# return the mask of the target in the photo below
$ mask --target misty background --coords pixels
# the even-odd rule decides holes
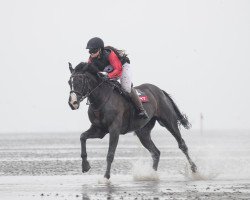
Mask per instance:
[[[70,76],[67,63],[71,61],[74,66],[88,58],[88,52],[85,48],[88,40],[93,37],[97,36],[102,38],[106,44],[125,50],[129,55],[133,71],[133,81],[135,86],[144,83],[152,83],[163,89],[172,96],[182,112],[186,113],[195,130],[200,128],[200,112],[204,115],[204,130],[250,129],[250,119],[249,115],[250,107],[250,81],[249,76],[250,68],[250,1],[245,0],[179,0],[175,1],[157,0],[153,1],[143,0],[124,1],[116,0],[74,1],[58,0],[53,1],[23,0],[0,0],[0,22],[1,26],[0,37],[0,89],[1,93],[0,104],[0,133],[15,132],[82,132],[90,126],[87,113],[86,99],[81,105],[80,110],[72,111],[68,105],[69,87],[67,82]]]

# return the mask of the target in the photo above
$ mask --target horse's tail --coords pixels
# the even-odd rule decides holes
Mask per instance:
[[[191,124],[190,124],[186,115],[181,113],[179,109],[173,100],[168,93],[167,93],[163,90],[162,90],[166,97],[170,100],[177,115],[178,119],[178,123],[179,125],[183,125],[185,127],[183,128],[189,129],[191,126]]]

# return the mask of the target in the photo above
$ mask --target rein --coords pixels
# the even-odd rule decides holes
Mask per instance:
[[[104,80],[92,90],[85,95],[81,97],[83,98],[80,99],[80,101],[83,101],[86,97],[90,97],[88,96],[92,93],[106,81]]]
[[[84,92],[85,87],[83,87],[81,92],[76,91],[71,89],[70,94],[73,93],[75,93],[79,95],[80,97],[81,95],[80,102],[84,100],[85,98],[90,96],[95,90],[103,84],[106,80],[103,80],[101,83],[96,86],[93,90],[89,90],[89,89],[88,87],[88,90],[90,91],[88,91],[86,95],[83,95],[83,90]],[[85,76],[87,75],[79,74],[77,75],[73,75],[70,77],[81,76]],[[89,82],[87,78],[86,81],[89,86]],[[82,84],[84,84],[83,82],[83,78],[82,80]]]

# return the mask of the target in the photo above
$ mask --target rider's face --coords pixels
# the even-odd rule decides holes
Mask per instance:
[[[100,53],[100,49],[96,50],[98,51],[93,51],[92,53],[91,49],[89,52],[91,57],[94,58],[98,57]]]

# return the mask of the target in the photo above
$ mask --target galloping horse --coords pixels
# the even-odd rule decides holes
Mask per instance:
[[[70,93],[69,102],[70,107],[74,110],[78,109],[82,100],[87,97],[90,103],[88,110],[88,114],[91,124],[90,128],[86,131],[82,133],[80,138],[81,144],[82,172],[87,172],[90,168],[89,162],[87,161],[86,144],[86,140],[90,138],[98,138],[102,139],[109,132],[109,147],[107,157],[107,167],[104,177],[108,179],[110,178],[111,165],[113,161],[120,134],[125,134],[134,131],[142,144],[151,154],[153,161],[153,169],[157,170],[160,157],[160,152],[151,139],[151,131],[155,125],[156,120],[162,126],[166,128],[175,138],[180,148],[185,155],[191,167],[192,172],[196,173],[197,169],[196,166],[189,156],[188,149],[182,137],[178,126],[181,125],[188,129],[190,125],[185,115],[181,114],[177,106],[168,94],[156,86],[151,84],[143,84],[134,88],[138,89],[146,94],[148,98],[148,102],[143,104],[149,116],[149,119],[140,119],[137,115],[134,107],[129,100],[125,98],[113,88],[109,80],[107,80],[100,76],[96,67],[91,64],[82,62],[73,69],[71,64],[69,62],[69,66],[71,73],[69,84],[71,89]]]

